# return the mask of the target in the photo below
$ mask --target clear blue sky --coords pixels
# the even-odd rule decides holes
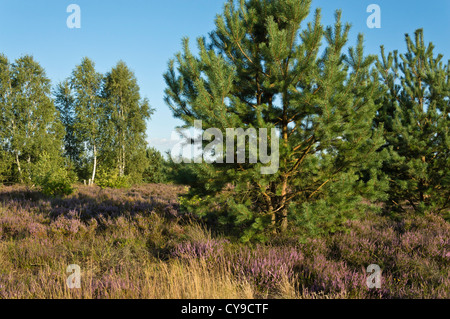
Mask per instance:
[[[0,51],[13,60],[24,54],[31,54],[39,61],[54,84],[66,78],[83,57],[87,56],[94,60],[98,71],[104,73],[108,71],[122,58],[135,73],[143,96],[148,97],[152,106],[157,110],[149,124],[147,133],[149,144],[162,151],[171,149],[170,137],[172,130],[181,123],[173,118],[163,99],[165,86],[162,75],[167,70],[167,62],[181,47],[181,37],[188,36],[193,40],[199,36],[207,35],[214,27],[214,17],[222,11],[225,0],[87,0],[0,0]],[[321,7],[324,25],[332,24],[335,10],[339,8],[343,10],[343,19],[353,25],[349,40],[354,43],[359,32],[364,33],[367,53],[379,54],[379,45],[384,44],[388,52],[398,48],[401,53],[405,50],[404,33],[413,34],[417,28],[424,28],[426,41],[435,43],[436,51],[444,54],[445,60],[450,59],[450,0],[433,0],[427,1],[411,0],[313,0],[312,8]],[[81,6],[81,29],[69,29],[65,23],[69,15],[66,11],[67,6],[72,3]],[[372,3],[381,6],[381,29],[369,29],[365,23],[369,15],[366,11],[367,6]]]

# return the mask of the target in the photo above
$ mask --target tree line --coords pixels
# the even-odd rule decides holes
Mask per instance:
[[[102,74],[96,71],[94,62],[88,58],[83,58],[80,64],[75,67],[69,77],[52,88],[50,80],[42,67],[32,56],[25,55],[11,63],[5,55],[0,55],[0,183],[35,183],[42,174],[55,172],[63,168],[69,173],[63,174],[71,182],[85,180],[95,184],[98,175],[105,177],[116,174],[117,179],[128,177],[133,183],[142,181],[144,172],[149,168],[151,157],[155,150],[148,149],[146,139],[146,123],[151,117],[154,111],[150,106],[147,97],[142,99],[135,75],[123,61],[119,61],[108,73]]]

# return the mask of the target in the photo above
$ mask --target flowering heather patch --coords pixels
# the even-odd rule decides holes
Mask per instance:
[[[299,284],[303,290],[313,293],[321,293],[327,295],[341,295],[358,297],[357,294],[361,291],[367,290],[365,283],[366,276],[364,269],[353,270],[348,267],[344,261],[337,261],[328,259],[323,255],[319,254],[310,258],[306,258],[303,263],[297,265],[296,270],[295,270],[298,275]]]
[[[366,267],[370,264],[377,264],[383,269],[383,293],[385,297],[396,298],[448,298],[450,293],[450,259],[445,256],[450,250],[450,225],[440,217],[431,215],[423,217],[407,218],[401,222],[393,222],[378,216],[364,221],[354,221],[349,223],[351,230],[349,234],[339,234],[329,239],[329,255],[331,259],[345,262],[349,269],[356,270]]]
[[[196,258],[207,255],[213,263],[227,264],[232,273],[239,277],[253,283],[257,290],[273,294],[286,279],[294,285],[302,297],[323,296],[344,298],[450,298],[450,225],[438,216],[408,218],[403,222],[399,223],[380,217],[373,216],[365,220],[349,222],[350,231],[336,234],[330,237],[312,239],[305,243],[274,246],[258,245],[254,247],[228,245],[223,249],[220,241],[186,242],[177,247],[173,257]],[[366,282],[367,277],[366,268],[371,264],[378,264],[382,270],[382,289],[368,289]]]
[[[112,190],[81,186],[73,195],[63,198],[50,198],[22,187],[5,187],[0,189],[0,287],[0,298],[160,298],[176,296],[187,298],[199,295],[199,289],[211,289],[200,293],[203,298],[217,296],[224,298],[233,296],[306,298],[450,298],[450,225],[443,218],[434,215],[406,217],[400,222],[372,214],[363,220],[347,222],[349,231],[322,238],[315,238],[301,243],[294,237],[284,240],[274,238],[270,244],[249,246],[234,242],[233,238],[213,236],[210,230],[195,223],[186,223],[179,209],[176,193],[186,191],[182,187],[163,185],[143,185],[129,190]],[[71,264],[79,264],[84,274],[80,293],[65,289],[66,267]],[[382,289],[368,289],[366,269],[369,264],[378,264],[382,270]],[[189,289],[194,282],[199,286]]]
[[[39,237],[45,233],[45,227],[42,225],[46,222],[46,218],[42,215],[29,213],[31,209],[29,204],[25,203],[21,205],[12,201],[8,201],[5,206],[0,205],[0,239],[17,239],[24,238],[28,236],[35,236]]]
[[[303,262],[297,265],[295,271],[298,276],[298,283],[302,291],[324,294],[330,296],[344,296],[348,298],[450,298],[450,260],[447,256],[450,246],[450,225],[439,217],[430,215],[423,217],[408,217],[402,222],[395,222],[378,216],[373,216],[362,221],[352,221],[347,224],[351,230],[347,233],[338,233],[327,238],[310,240],[308,243],[300,245],[300,249],[305,255]],[[366,283],[367,274],[365,269],[371,264],[378,264],[382,270],[382,289],[368,289]]]
[[[223,255],[224,251],[224,246],[230,242],[228,240],[222,239],[217,240],[215,239],[208,239],[203,241],[197,241],[189,242],[191,241],[182,242],[176,245],[172,251],[172,256],[176,258],[189,259],[193,259],[197,258],[204,259],[215,259]]]
[[[229,265],[238,276],[242,276],[264,290],[268,291],[274,288],[285,278],[289,280],[294,280],[294,266],[301,263],[305,257],[294,247],[267,247],[259,245],[254,248],[242,247],[228,259]]]
[[[51,217],[56,218],[61,215],[69,216],[75,212],[83,220],[88,220],[92,218],[98,218],[102,216],[111,217],[117,217],[126,214],[126,215],[147,214],[154,212],[160,213],[173,218],[181,217],[178,211],[179,204],[176,200],[177,196],[185,191],[184,187],[178,186],[162,185],[159,189],[157,185],[139,186],[128,190],[108,189],[102,189],[98,187],[90,187],[79,185],[76,192],[68,197],[60,198],[49,198],[42,194],[36,191],[31,191],[23,187],[3,187],[0,193],[0,202],[12,207],[19,206],[49,214]]]
[[[59,215],[50,225],[49,227],[53,233],[58,233],[64,236],[73,236],[77,234],[81,229],[85,230],[87,228],[76,215],[76,211],[71,211],[68,216]]]
[[[190,260],[195,259],[202,259],[210,261],[212,264],[216,263],[225,264],[237,277],[254,284],[258,289],[267,290],[271,290],[285,278],[294,279],[294,266],[302,261],[303,257],[299,251],[292,247],[268,247],[260,245],[254,248],[244,246],[236,250],[229,246],[230,242],[224,239],[208,239],[201,241],[188,241],[177,244],[172,251],[172,257]]]

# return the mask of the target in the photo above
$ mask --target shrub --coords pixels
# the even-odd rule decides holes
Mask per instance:
[[[7,153],[0,149],[0,186],[1,186],[3,182],[8,180],[9,175],[11,175],[11,164],[9,164],[13,161],[11,160],[11,156],[7,154]]]
[[[75,175],[63,166],[58,159],[52,159],[45,151],[39,160],[32,169],[31,179],[34,184],[40,187],[43,194],[50,196],[61,196],[70,195],[73,191],[72,185],[76,180]]]
[[[129,188],[130,186],[130,180],[128,176],[120,176],[119,173],[118,169],[104,169],[104,168],[99,170],[95,183],[97,185],[102,188]]]
[[[167,171],[168,169],[166,161],[162,154],[154,148],[148,148],[146,151],[146,157],[148,164],[146,168],[142,174],[142,178],[144,182],[149,183],[164,183],[168,181]]]

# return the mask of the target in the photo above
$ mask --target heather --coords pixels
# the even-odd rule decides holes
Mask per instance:
[[[370,213],[360,220],[346,222],[346,230],[323,237],[308,238],[283,235],[272,236],[267,243],[242,243],[239,238],[225,232],[221,233],[181,210],[177,198],[187,192],[184,186],[150,184],[124,189],[107,189],[77,185],[73,194],[65,197],[49,197],[35,190],[20,186],[0,188],[0,298],[446,298],[450,298],[450,225],[438,215],[406,216],[395,219]],[[382,270],[382,289],[367,289],[365,268],[371,264],[378,264]],[[66,284],[66,267],[74,263],[81,267],[81,289],[69,289]]]

